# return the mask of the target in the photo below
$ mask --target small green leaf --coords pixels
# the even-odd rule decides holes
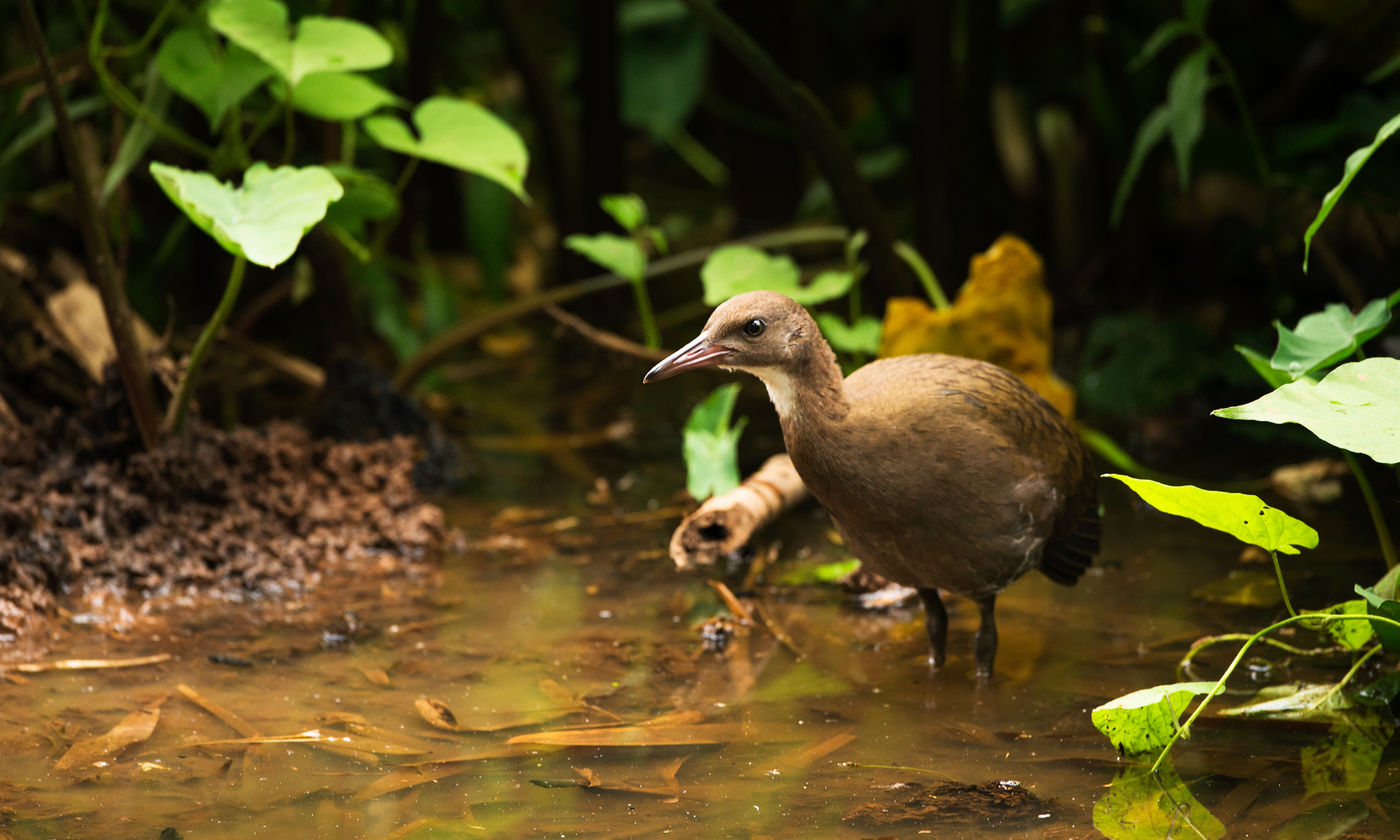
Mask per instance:
[[[747,245],[729,245],[716,249],[707,259],[701,269],[701,278],[704,289],[704,303],[715,306],[734,296],[751,291],[766,290],[782,293],[804,305],[812,305],[839,297],[847,292],[854,281],[854,276],[848,271],[823,272],[808,286],[800,285],[800,271],[791,257],[784,255],[771,255]]]
[[[647,221],[647,207],[640,197],[634,194],[612,194],[602,196],[599,200],[600,207],[620,225],[625,230],[630,233],[634,233]]]
[[[832,347],[841,352],[862,353],[869,355],[877,355],[883,326],[880,320],[871,316],[860,317],[855,324],[849,324],[840,317],[830,313],[818,313],[815,318],[822,332]]]
[[[1400,129],[1400,114],[1396,114],[1381,126],[1370,144],[1351,153],[1345,162],[1343,175],[1340,181],[1325,195],[1318,213],[1305,232],[1304,236],[1305,254],[1303,266],[1307,272],[1312,239],[1325,221],[1345,191],[1361,169],[1379,147],[1393,134]]]
[[[1382,598],[1374,590],[1357,585],[1354,590],[1367,601],[1367,613],[1374,617],[1386,618],[1400,622],[1400,601]],[[1400,653],[1400,628],[1391,622],[1373,620],[1371,624],[1377,638],[1387,651]]]
[[[1147,38],[1139,52],[1128,65],[1129,71],[1136,71],[1147,64],[1166,46],[1179,37],[1189,33],[1189,29],[1184,21],[1180,19],[1172,19],[1163,23]]]
[[[322,119],[340,121],[362,118],[387,105],[406,106],[404,100],[362,75],[351,73],[321,72],[306,75],[293,91],[290,103],[298,110]]]
[[[200,108],[207,118],[211,131],[215,130],[228,109],[239,102],[275,73],[274,68],[234,43],[220,51],[214,39],[203,28],[183,27],[171,32],[162,42],[157,54],[157,69],[173,90]]]
[[[1355,316],[1345,304],[1335,303],[1327,305],[1323,311],[1308,314],[1299,321],[1295,329],[1290,330],[1279,321],[1274,324],[1279,336],[1277,348],[1269,364],[1273,369],[1287,372],[1291,379],[1297,379],[1321,368],[1330,366],[1353,354],[1360,346],[1380,332],[1391,319],[1390,308],[1386,299],[1380,298],[1370,302]]]
[[[1209,54],[1204,47],[1186,57],[1178,66],[1169,80],[1166,105],[1168,114],[1170,136],[1176,159],[1180,187],[1184,192],[1189,184],[1192,152],[1203,131],[1205,112],[1205,98],[1209,82]]]
[[[1357,691],[1355,695],[1357,701],[1366,705],[1383,706],[1391,704],[1400,694],[1400,672],[1395,672],[1382,677]]]
[[[1187,682],[1157,686],[1133,692],[1099,706],[1091,712],[1091,720],[1094,726],[1109,739],[1118,750],[1130,755],[1140,755],[1158,751],[1165,747],[1178,729],[1178,722],[1194,697],[1211,694],[1215,687],[1214,682]]]
[[[1118,479],[1125,484],[1151,506],[1164,513],[1185,517],[1207,527],[1225,532],[1242,541],[1266,550],[1289,554],[1298,554],[1298,547],[1313,548],[1318,544],[1318,533],[1308,525],[1266,504],[1255,495],[1207,490],[1190,485],[1173,486],[1117,474],[1107,474],[1103,477]]]
[[[1167,133],[1172,115],[1165,104],[1156,106],[1144,119],[1137,131],[1127,165],[1117,187],[1110,215],[1111,226],[1116,227],[1120,224],[1125,207],[1133,185],[1138,177],[1148,155]]]
[[[1194,840],[1218,840],[1226,835],[1226,827],[1196,797],[1170,764],[1165,762],[1156,773],[1146,765],[1127,765],[1112,782],[1107,792],[1093,804],[1093,826],[1110,840],[1159,840],[1163,838],[1190,837]]]
[[[1321,629],[1333,637],[1338,644],[1350,650],[1359,650],[1371,642],[1375,635],[1370,622],[1361,620],[1323,621],[1306,619],[1301,623],[1310,629]],[[1336,604],[1318,612],[1328,615],[1350,615],[1361,616],[1367,614],[1367,603],[1361,599],[1355,599]]]
[[[687,470],[687,489],[695,499],[700,500],[727,492],[740,485],[736,445],[748,418],[742,418],[731,428],[730,421],[733,409],[740,387],[738,383],[731,383],[718,388],[693,409],[684,427],[683,452]]]
[[[209,21],[212,28],[272,66],[294,90],[306,75],[326,71],[347,71],[372,69],[388,65],[393,57],[392,48],[388,41],[373,28],[351,19],[319,16],[305,16],[298,21],[295,36],[291,36],[287,7],[276,0],[217,0],[209,7]]]
[[[1235,345],[1235,349],[1241,354],[1250,365],[1270,386],[1275,388],[1293,380],[1288,374],[1273,368],[1268,357],[1244,345]]]
[[[328,205],[343,195],[342,186],[329,171],[319,166],[300,168],[286,166],[273,169],[261,162],[253,164],[244,174],[243,184],[236,188],[219,181],[207,172],[192,172],[153,161],[150,171],[167,195],[190,219],[231,253],[244,256],[251,262],[268,267],[275,267],[293,255],[305,233],[325,216]]]
[[[860,567],[861,561],[857,558],[850,558],[845,560],[798,567],[787,570],[776,580],[780,586],[796,586],[814,584],[832,584],[846,578]]]
[[[1302,379],[1286,384],[1250,403],[1214,410],[1213,414],[1220,417],[1276,423],[1299,423],[1331,445],[1367,455],[1381,463],[1400,463],[1400,360],[1384,356],[1340,365],[1318,382]]]
[[[638,282],[643,278],[647,262],[646,255],[636,241],[629,237],[606,233],[592,235],[574,234],[564,238],[565,247],[582,255],[603,268],[625,278]]]
[[[415,137],[403,120],[387,115],[375,115],[363,121],[364,128],[375,142],[387,149],[433,161],[477,174],[502,184],[523,201],[529,200],[523,188],[528,164],[528,152],[516,131],[488,110],[470,101],[448,97],[432,97],[421,103],[413,112],[413,123],[419,135]]]

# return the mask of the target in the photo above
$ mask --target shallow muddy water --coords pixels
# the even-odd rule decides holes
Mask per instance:
[[[694,837],[1098,837],[1219,836],[1210,815],[1233,836],[1393,836],[1394,826],[1376,813],[1398,785],[1395,762],[1383,763],[1371,795],[1306,795],[1299,754],[1322,737],[1315,728],[1204,723],[1175,752],[1175,770],[1201,804],[1178,799],[1175,813],[1145,807],[1111,784],[1128,767],[1090,724],[1089,709],[1127,691],[1176,680],[1175,663],[1199,635],[1262,627],[1276,611],[1207,604],[1190,593],[1236,566],[1238,547],[1226,539],[1130,506],[1125,495],[1106,489],[1105,549],[1099,565],[1072,590],[1031,574],[1000,597],[998,675],[987,685],[973,680],[970,647],[977,614],[966,601],[951,601],[950,666],[931,676],[919,609],[861,612],[834,586],[758,584],[744,601],[785,638],[758,626],[740,630],[723,654],[703,652],[698,625],[724,607],[702,576],[677,574],[663,551],[678,514],[634,491],[601,510],[565,491],[502,515],[498,505],[466,497],[444,502],[463,539],[429,580],[329,581],[307,598],[278,604],[181,608],[134,619],[123,632],[72,621],[50,659],[171,655],[165,662],[121,668],[16,674],[0,682],[1,836],[123,838],[185,838]],[[842,556],[820,511],[808,503],[756,541],[760,553],[781,542],[765,580]],[[1294,599],[1307,604],[1345,587],[1345,570],[1333,581],[1300,576]],[[150,733],[107,755],[93,738],[122,725]]]

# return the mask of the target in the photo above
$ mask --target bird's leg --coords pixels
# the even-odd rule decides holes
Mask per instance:
[[[974,654],[976,663],[977,675],[982,678],[989,678],[992,674],[998,641],[994,615],[995,595],[976,600],[981,614],[981,622],[974,641]]]
[[[937,588],[917,588],[918,593],[924,604],[925,610],[926,630],[930,645],[929,659],[931,667],[935,670],[941,668],[945,660],[947,629],[947,613]]]

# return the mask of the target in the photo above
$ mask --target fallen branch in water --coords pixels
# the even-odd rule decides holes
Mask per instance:
[[[673,534],[668,551],[679,569],[710,565],[747,543],[752,535],[805,497],[807,491],[786,453],[770,457],[759,470],[748,477],[735,489],[709,499],[682,521]]]
[[[0,663],[0,671],[16,671],[24,673],[37,673],[58,670],[73,670],[104,669],[134,667],[162,663],[172,658],[169,652],[147,656],[121,659],[73,659],[44,662],[14,663]]]

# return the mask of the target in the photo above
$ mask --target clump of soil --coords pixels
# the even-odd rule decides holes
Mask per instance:
[[[927,787],[917,782],[902,783],[887,789],[892,794],[886,802],[861,804],[843,816],[846,821],[868,827],[880,827],[918,824],[1002,826],[1027,822],[1038,822],[1046,813],[1047,803],[1014,781],[977,784],[946,782]]]
[[[0,642],[9,642],[39,630],[65,599],[97,591],[144,596],[187,593],[231,600],[289,595],[312,588],[332,569],[381,573],[424,561],[426,552],[443,540],[443,511],[419,497],[411,479],[417,444],[407,437],[369,442],[315,440],[301,427],[283,423],[226,432],[195,424],[183,439],[171,440],[155,451],[131,453],[81,447],[64,438],[64,424],[56,419],[48,429],[0,427]]]

